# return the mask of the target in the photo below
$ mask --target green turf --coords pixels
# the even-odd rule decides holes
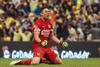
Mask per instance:
[[[82,59],[61,59],[63,60],[63,64],[59,65],[53,64],[54,65],[49,64],[45,64],[33,65],[19,65],[11,66],[8,64],[12,61],[17,60],[27,60],[25,59],[6,59],[0,58],[0,67],[100,67],[100,58],[96,58]]]

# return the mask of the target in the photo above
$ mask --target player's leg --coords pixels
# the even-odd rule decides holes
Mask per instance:
[[[23,65],[29,63],[31,65],[36,65],[40,63],[40,57],[41,59],[44,55],[44,52],[42,48],[40,47],[35,47],[37,48],[33,48],[33,52],[34,52],[33,58],[30,62],[26,61],[21,61],[21,65],[22,63]]]
[[[41,58],[43,58],[44,54],[45,54],[43,48],[41,47],[36,47],[38,48],[33,48],[34,50],[33,49],[34,55],[32,56],[34,56],[32,60],[31,64],[36,65],[40,63]]]
[[[43,57],[43,59],[42,57],[40,63],[52,64],[51,63],[51,62],[47,57]]]
[[[13,61],[9,64],[12,65],[22,65],[20,64],[21,60],[16,60],[18,61]]]
[[[13,61],[9,64],[12,65],[36,65],[40,63],[40,57],[34,57],[33,59],[25,60],[20,61],[22,60],[14,61]]]
[[[62,64],[62,61],[59,57],[59,55],[58,57],[56,53],[53,52],[55,51],[53,51],[49,48],[48,48],[46,53],[48,57],[51,62],[51,63],[56,64]]]
[[[34,49],[34,52],[33,50],[34,54],[33,57],[34,55],[33,59],[25,60],[20,61],[22,60],[14,61],[13,61],[9,64],[12,65],[29,65],[33,64],[36,65],[40,63],[40,58],[43,58],[44,54],[44,50],[43,52],[42,48],[36,48],[38,49]]]
[[[58,64],[62,64],[62,61],[58,55],[54,60],[53,63]]]
[[[40,57],[32,57],[34,58],[29,60],[23,61],[21,61],[20,64],[23,65],[36,65],[40,63]]]
[[[34,57],[31,62],[30,64],[33,65],[38,65],[40,62],[40,57]]]
[[[9,64],[12,65],[29,65],[32,61],[32,59],[28,59],[30,60],[24,60],[20,61],[22,60],[13,61]]]

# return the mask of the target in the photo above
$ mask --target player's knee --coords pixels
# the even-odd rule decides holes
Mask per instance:
[[[61,59],[58,57],[54,60],[54,63],[58,64],[62,64],[63,63]]]
[[[60,61],[59,64],[62,64],[64,62]]]
[[[34,57],[31,63],[33,65],[38,65],[40,62],[40,58],[38,57]]]
[[[38,65],[40,63],[38,62],[31,62],[31,65]]]
[[[58,61],[57,64],[62,64],[63,62],[62,61]]]

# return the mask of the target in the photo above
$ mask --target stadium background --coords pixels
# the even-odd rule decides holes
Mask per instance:
[[[31,41],[33,40],[32,35],[32,31],[31,31],[26,27],[30,25],[30,26],[34,25],[34,23],[40,15],[40,8],[46,6],[50,11],[50,19],[53,25],[54,29],[54,33],[60,40],[71,41],[100,41],[100,1],[98,0],[0,0],[0,41]]]
[[[8,57],[8,52],[6,53],[4,53],[8,49],[11,54],[12,52],[12,51],[16,49],[18,51],[20,50],[28,52],[33,49],[29,47],[33,46],[32,45],[32,41],[33,39],[31,30],[27,29],[27,26],[31,26],[35,24],[33,23],[39,18],[40,14],[40,8],[46,6],[50,11],[50,18],[53,25],[54,31],[55,36],[59,38],[61,40],[68,41],[70,46],[65,49],[61,48],[63,47],[58,46],[54,43],[50,42],[50,44],[54,47],[51,47],[51,49],[56,50],[61,53],[62,50],[65,50],[65,54],[64,55],[70,50],[72,50],[73,54],[79,54],[81,50],[83,54],[84,50],[85,51],[90,53],[88,57],[100,57],[100,0],[0,0],[0,57],[4,57],[4,54],[6,54]],[[87,67],[81,64],[77,66],[77,63],[76,66],[74,64],[74,62],[78,60],[77,59],[73,60],[72,61],[73,65],[69,65],[69,67],[85,67]],[[1,62],[0,60],[0,65],[4,65],[7,64],[8,66],[8,63],[6,63],[6,59],[0,58],[0,59],[4,61],[5,62]],[[99,67],[100,66],[97,59],[93,58],[94,62],[97,62],[97,67]],[[92,65],[89,66],[93,67],[91,66],[96,66],[96,64]],[[19,48],[23,45],[25,45],[25,46],[21,48]],[[8,62],[11,62],[12,58],[11,60],[10,58]],[[65,62],[69,59],[66,60],[65,58],[64,62]],[[31,45],[27,48],[25,48],[29,45]],[[88,65],[90,64],[86,64],[84,65]],[[71,63],[69,62],[68,62],[69,64]],[[24,44],[28,44],[26,45]],[[74,58],[76,58],[75,56]],[[26,49],[23,49],[24,48]],[[90,60],[91,62],[91,59]],[[81,63],[81,60],[80,61]]]

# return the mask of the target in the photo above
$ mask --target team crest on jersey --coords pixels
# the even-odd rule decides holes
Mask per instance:
[[[49,28],[51,28],[51,25],[48,25]]]
[[[38,57],[40,54],[41,53],[37,53]]]

